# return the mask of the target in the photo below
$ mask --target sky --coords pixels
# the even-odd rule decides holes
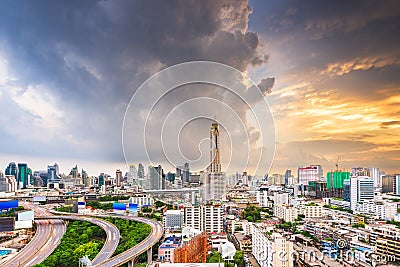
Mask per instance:
[[[400,34],[400,1],[394,1],[189,1],[0,1],[0,169],[5,169],[9,161],[26,162],[36,171],[56,162],[66,174],[76,164],[94,176],[101,172],[114,173],[116,168],[125,168],[124,152],[130,151],[128,163],[149,162],[149,156],[138,147],[148,143],[152,164],[161,163],[169,169],[162,146],[179,147],[187,159],[207,158],[209,129],[212,118],[204,118],[203,110],[208,110],[221,124],[223,166],[231,163],[227,172],[242,171],[256,172],[257,151],[264,151],[274,159],[262,160],[259,172],[281,173],[307,164],[322,164],[325,171],[334,169],[338,157],[341,170],[356,166],[375,166],[389,173],[400,172]],[[250,108],[219,87],[209,85],[183,86],[162,98],[150,113],[147,107],[155,92],[150,90],[132,107],[129,103],[142,84],[155,74],[177,64],[199,60],[223,63],[244,73],[267,94],[250,99]],[[134,140],[127,150],[122,144],[124,117],[133,120],[128,136]],[[264,121],[263,111],[272,114],[274,123],[256,128],[250,115],[254,110],[258,120]],[[160,129],[163,124],[179,131],[170,130],[160,145]],[[150,130],[142,135],[143,114],[151,114],[147,119]],[[186,108],[183,102],[208,97],[206,105],[199,100]],[[242,152],[245,148],[251,163],[243,167]],[[201,114],[202,118],[185,123],[189,111],[191,119]],[[237,115],[237,121],[229,122],[231,114]],[[263,144],[261,136],[271,137]],[[183,109],[172,113],[177,105]],[[266,100],[270,108],[262,106]],[[218,99],[218,105],[209,99]]]

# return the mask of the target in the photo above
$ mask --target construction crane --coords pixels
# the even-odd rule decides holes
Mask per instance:
[[[338,155],[337,158],[335,166],[336,166],[336,172],[340,171],[339,170],[339,162],[342,157],[341,155]]]

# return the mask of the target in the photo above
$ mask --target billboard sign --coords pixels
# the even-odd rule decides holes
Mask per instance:
[[[18,229],[23,229],[32,228],[33,224],[33,221],[31,220],[27,220],[23,221],[15,221],[15,227],[16,231]]]
[[[18,206],[18,200],[9,200],[5,201],[0,201],[0,210],[4,210],[13,208],[17,208]]]
[[[12,217],[2,217],[4,218],[0,218],[0,232],[7,232],[14,231],[14,225],[15,219]]]
[[[34,197],[33,198],[33,202],[46,202],[46,196],[36,196]]]
[[[30,221],[34,220],[34,211],[32,210],[28,210],[30,211],[26,211],[18,212],[17,215],[17,220],[20,221]]]
[[[126,211],[126,205],[127,204],[123,203],[114,202],[113,205],[113,210],[117,212]]]
[[[138,211],[138,204],[134,203],[129,203],[129,212],[132,213],[137,213]]]

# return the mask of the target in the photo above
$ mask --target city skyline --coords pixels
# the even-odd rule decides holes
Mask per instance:
[[[209,60],[224,63],[244,72],[258,84],[262,84],[270,93],[266,98],[271,108],[276,127],[276,154],[270,173],[282,173],[286,170],[313,164],[321,164],[325,170],[334,169],[338,155],[342,156],[339,165],[348,170],[357,166],[378,167],[388,173],[400,173],[400,129],[398,104],[400,95],[398,35],[399,3],[395,1],[377,2],[312,2],[276,1],[200,2],[193,6],[178,2],[166,4],[161,1],[151,5],[133,2],[124,2],[117,5],[109,1],[77,3],[54,3],[50,1],[42,4],[23,2],[24,9],[15,3],[5,2],[0,4],[0,126],[0,162],[5,166],[10,162],[26,162],[35,168],[56,162],[67,169],[78,164],[92,173],[106,172],[113,174],[115,170],[125,167],[121,142],[123,115],[136,88],[155,72],[178,63],[196,60]],[[189,156],[196,155],[198,146],[185,136],[183,144]],[[191,130],[200,136],[209,135],[203,124],[193,124]],[[167,100],[166,104],[196,96],[191,90],[185,90],[177,99]],[[259,139],[259,132],[251,130],[251,124],[246,124],[247,130],[253,134],[249,140],[253,146]],[[220,94],[216,89],[204,88],[204,95],[211,96]],[[145,155],[135,155],[135,162],[148,163]],[[247,118],[249,111],[238,108],[240,118]],[[245,140],[246,131],[238,131],[236,138]],[[229,152],[221,151],[221,162]],[[192,106],[194,113],[203,107]],[[167,168],[166,162],[156,162]],[[155,125],[163,124],[155,118]],[[236,131],[243,125],[234,125]]]

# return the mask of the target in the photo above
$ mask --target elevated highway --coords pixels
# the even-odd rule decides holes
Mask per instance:
[[[35,221],[37,228],[36,233],[32,240],[18,253],[12,258],[6,262],[1,265],[4,267],[13,267],[17,266],[24,267],[32,266],[40,263],[44,261],[55,249],[59,245],[60,241],[66,230],[66,227],[62,220],[50,219],[48,220],[43,220]]]
[[[106,241],[98,255],[92,260],[92,265],[96,265],[101,263],[107,260],[112,256],[116,249],[119,243],[120,239],[120,233],[117,227],[113,224],[107,221],[101,219],[90,217],[77,216],[73,216],[69,215],[70,216],[59,216],[41,217],[36,219],[41,219],[48,220],[46,219],[69,220],[73,220],[86,221],[90,223],[94,224],[102,228],[106,233]]]

